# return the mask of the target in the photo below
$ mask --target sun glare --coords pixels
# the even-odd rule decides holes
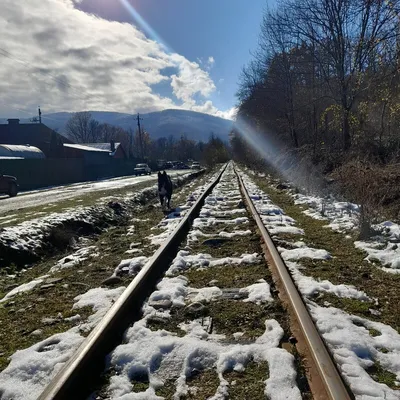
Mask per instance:
[[[149,38],[155,41],[162,47],[164,51],[170,53],[172,52],[169,47],[158,34],[147,22],[137,11],[130,3],[128,0],[119,0],[120,2],[129,13],[133,19]]]
[[[287,169],[282,167],[279,162],[280,157],[277,157],[282,150],[282,146],[274,143],[265,132],[260,132],[249,123],[242,117],[239,117],[235,123],[235,127],[240,135],[255,152],[259,154],[261,158],[267,161],[271,165],[286,179],[290,181],[299,183],[300,184],[308,181],[308,175],[313,174],[313,177],[317,183],[315,172],[313,169],[312,165],[301,165],[297,160],[296,156],[292,155],[291,160],[292,164],[298,165],[298,169]]]

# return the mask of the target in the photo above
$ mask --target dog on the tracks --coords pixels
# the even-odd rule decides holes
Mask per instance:
[[[172,196],[173,188],[172,182],[169,176],[164,170],[163,173],[159,172],[158,173],[158,191],[161,205],[164,209],[165,204],[165,200],[166,202],[167,208],[170,209],[170,201]]]

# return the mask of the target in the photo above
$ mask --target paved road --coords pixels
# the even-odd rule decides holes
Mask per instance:
[[[158,175],[155,173],[149,176],[132,176],[108,179],[107,180],[95,181],[67,185],[26,192],[19,193],[17,197],[13,198],[6,196],[0,197],[0,214],[45,204],[52,203],[80,196],[86,193],[92,193],[95,191],[113,190],[136,185],[140,183],[156,181]],[[175,171],[168,171],[168,174],[173,177],[191,172],[190,170],[179,170]]]

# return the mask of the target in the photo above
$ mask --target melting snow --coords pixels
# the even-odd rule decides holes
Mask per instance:
[[[245,293],[248,297],[242,301],[247,302],[252,302],[257,304],[261,304],[265,302],[272,302],[273,300],[272,296],[270,292],[270,286],[263,278],[256,283],[245,288],[240,289],[240,293]]]
[[[331,258],[330,253],[323,249],[316,249],[308,247],[302,247],[300,248],[295,248],[290,250],[282,248],[277,248],[280,252],[283,259],[286,260],[297,260],[307,258],[311,259],[326,260]]]
[[[220,266],[227,265],[237,265],[254,264],[260,261],[260,257],[257,253],[249,254],[244,254],[240,257],[213,258],[208,254],[199,253],[201,254],[190,255],[189,251],[181,250],[176,257],[165,275],[170,276],[175,275],[175,274],[190,268],[200,268]]]
[[[95,313],[89,317],[88,321],[79,326],[74,327],[64,333],[56,334],[23,350],[19,350],[10,357],[11,361],[7,368],[0,373],[0,388],[1,398],[5,400],[36,400],[45,387],[82,342],[85,338],[79,334],[81,330],[88,330],[94,327],[98,323],[125,288],[121,287],[116,289],[105,289],[103,288],[93,289],[82,295],[75,298],[76,302],[74,308],[89,306],[93,307]]]
[[[332,284],[329,280],[324,280],[320,281],[308,276],[303,275],[300,271],[301,265],[290,261],[286,261],[286,265],[287,265],[301,293],[305,296],[313,296],[321,292],[332,293],[339,297],[356,299],[363,301],[370,301],[371,299],[367,296],[365,292],[361,291],[350,285],[341,284],[337,285]]]
[[[304,211],[305,214],[315,219],[323,220],[325,219],[331,222],[327,225],[332,229],[339,232],[344,232],[356,229],[359,221],[359,206],[355,204],[347,202],[340,202],[336,201],[332,198],[324,198],[316,196],[309,196],[301,194],[292,194],[295,204],[306,205],[310,208]]]
[[[38,278],[27,283],[21,285],[13,289],[4,296],[0,301],[0,303],[10,299],[12,297],[18,294],[29,291],[36,287],[38,285],[42,283],[45,279],[49,277],[49,275],[45,275]]]
[[[156,390],[167,380],[177,377],[174,397],[187,395],[189,390],[186,380],[192,373],[193,369],[200,370],[216,367],[220,383],[212,400],[222,400],[227,398],[229,394],[229,384],[223,375],[228,370],[243,371],[251,360],[257,362],[266,361],[274,368],[266,382],[266,390],[271,399],[301,399],[301,395],[296,385],[296,375],[293,356],[284,350],[277,347],[283,335],[283,330],[275,320],[265,320],[266,329],[264,334],[257,339],[255,343],[243,345],[237,344],[230,345],[220,342],[217,335],[210,335],[199,325],[192,324],[191,330],[183,337],[179,337],[164,330],[152,331],[146,327],[146,320],[141,320],[126,332],[126,343],[117,347],[111,355],[111,363],[119,374],[112,376],[109,388],[110,398],[115,399],[127,398],[132,391],[133,386],[132,377],[146,375],[149,380],[149,389],[142,394],[143,398],[154,399]]]
[[[395,374],[400,383],[400,334],[389,326],[348,314],[339,309],[319,307],[311,304],[309,308],[318,328],[333,354],[334,358],[357,399],[379,399],[398,400],[400,396],[399,392],[391,389],[384,385],[373,380],[366,370],[377,362],[385,369]],[[371,328],[381,333],[377,336],[372,336],[369,331]]]
[[[118,276],[119,275],[126,274],[126,273],[130,275],[137,275],[148,261],[148,258],[144,256],[140,256],[130,259],[122,260],[118,266],[116,268],[114,272],[114,275]]]
[[[398,243],[383,243],[380,241],[365,242],[361,241],[356,241],[355,246],[367,252],[368,256],[364,259],[371,262],[380,262],[384,266],[383,270],[387,272],[396,273],[400,273],[400,248]]]
[[[74,267],[84,261],[90,257],[96,257],[100,254],[96,252],[97,248],[96,246],[89,246],[81,248],[74,253],[67,256],[59,260],[56,265],[51,268],[49,272],[54,273],[66,268],[70,268]]]

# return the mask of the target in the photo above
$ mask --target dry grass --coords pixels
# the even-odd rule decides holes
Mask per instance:
[[[385,217],[399,219],[400,215],[400,180],[399,165],[390,165],[384,166],[360,159],[347,162],[334,171],[332,175],[336,181],[336,186],[340,192],[349,200],[361,205],[360,222],[360,238],[368,238],[373,232],[371,224]]]

